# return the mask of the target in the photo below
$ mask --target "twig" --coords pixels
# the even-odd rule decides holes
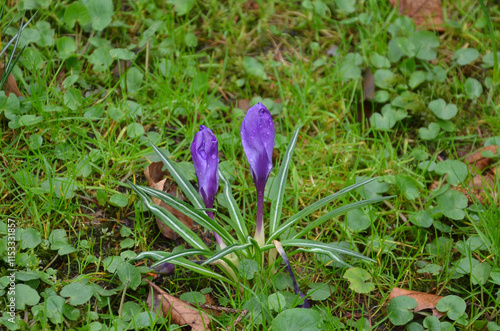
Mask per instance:
[[[59,254],[56,254],[56,255],[45,267],[42,271],[43,272],[45,272],[55,261],[59,256]]]
[[[230,331],[233,327],[234,329],[238,323],[245,317],[249,310],[245,309],[241,311],[241,313],[235,321],[232,326],[229,326],[226,330],[226,331]]]

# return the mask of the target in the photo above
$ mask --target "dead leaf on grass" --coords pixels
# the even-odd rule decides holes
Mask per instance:
[[[409,297],[413,298],[417,301],[417,306],[414,310],[414,312],[418,312],[425,309],[431,309],[434,316],[439,318],[445,315],[440,312],[435,308],[437,304],[443,297],[438,295],[420,292],[416,291],[412,291],[400,288],[394,287],[389,296],[389,301],[396,297],[403,295]]]
[[[150,187],[165,192],[182,200],[182,197],[177,194],[177,191],[169,181],[164,177],[168,172],[162,170],[163,164],[162,162],[152,162],[146,169],[144,173]],[[193,220],[177,210],[169,206],[159,199],[152,197],[152,202],[167,210],[171,213],[187,226],[191,229],[195,226]],[[178,234],[156,217],[157,225],[164,236],[172,240],[179,238]]]
[[[481,171],[488,167],[489,166],[491,162],[491,158],[487,156],[484,156],[485,152],[489,152],[495,154],[499,153],[498,152],[498,146],[494,145],[489,145],[491,146],[486,146],[480,149],[467,157],[466,156],[465,162]]]
[[[4,90],[7,97],[12,93],[13,93],[18,97],[22,96],[21,92],[19,91],[17,83],[15,80],[14,76],[11,74],[9,74],[8,78],[4,86],[3,90]],[[0,77],[3,76],[5,67],[3,63],[0,63]]]
[[[389,0],[393,7],[398,8],[401,15],[407,16],[413,19],[417,26],[421,26],[429,30],[445,31],[442,5],[441,0]]]
[[[147,301],[148,306],[157,314],[163,317],[170,316],[173,323],[180,325],[190,325],[193,331],[201,331],[210,330],[210,317],[204,312],[193,307],[188,303],[173,296],[172,296],[150,281],[146,279],[146,280],[151,286]]]

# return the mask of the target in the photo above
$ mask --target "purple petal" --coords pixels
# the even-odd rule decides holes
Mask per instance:
[[[253,179],[258,191],[263,191],[269,175],[272,169],[272,153],[274,145],[275,136],[275,132],[271,114],[262,103],[258,103],[249,109],[241,125],[241,138],[244,150],[248,160]]]
[[[199,192],[207,208],[212,208],[214,200],[218,190],[218,165],[219,161],[218,156],[218,143],[217,139],[211,130],[202,125],[199,128],[199,132],[196,133],[191,147],[191,154],[198,182]]]

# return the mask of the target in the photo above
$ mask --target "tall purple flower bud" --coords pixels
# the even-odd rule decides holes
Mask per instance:
[[[218,182],[219,178],[218,173],[218,165],[219,161],[218,156],[218,140],[210,129],[203,125],[200,125],[199,130],[195,135],[194,139],[191,146],[191,154],[198,182],[198,189],[206,208],[212,208],[219,187]],[[220,247],[225,246],[217,233],[213,233]],[[214,216],[212,212],[207,212],[208,216],[213,219]]]
[[[250,165],[250,171],[257,190],[257,222],[255,238],[260,245],[264,245],[263,216],[263,208],[264,192],[265,186],[272,168],[272,153],[274,145],[275,136],[275,132],[271,114],[268,110],[262,103],[258,103],[249,109],[241,125],[241,138],[244,150]]]

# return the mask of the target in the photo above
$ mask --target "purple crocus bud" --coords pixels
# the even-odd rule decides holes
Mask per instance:
[[[274,145],[275,136],[275,132],[271,114],[268,110],[262,103],[258,103],[249,109],[241,125],[241,138],[244,150],[250,165],[250,171],[257,190],[257,217],[255,238],[260,246],[264,245],[265,237],[263,227],[263,210],[264,192],[265,186],[272,168],[272,153]]]
[[[219,161],[218,156],[218,140],[210,129],[203,125],[200,125],[199,130],[195,135],[191,148],[191,154],[198,182],[198,189],[206,208],[212,208],[219,187],[218,182],[219,178],[218,171],[218,165]],[[221,237],[216,233],[214,232],[215,239],[221,248],[225,247]],[[211,218],[214,218],[213,212],[207,211],[207,215]]]
[[[217,139],[211,130],[203,125],[200,125],[199,130],[195,135],[191,148],[191,154],[198,182],[199,192],[206,207],[209,208],[213,207],[214,200],[218,190],[218,165],[219,161],[218,156],[218,141]]]
[[[241,125],[241,138],[244,150],[250,165],[250,170],[258,192],[263,192],[268,178],[273,166],[272,163],[272,155],[275,137],[275,132],[271,114],[268,110],[262,103],[258,103],[249,109]]]

